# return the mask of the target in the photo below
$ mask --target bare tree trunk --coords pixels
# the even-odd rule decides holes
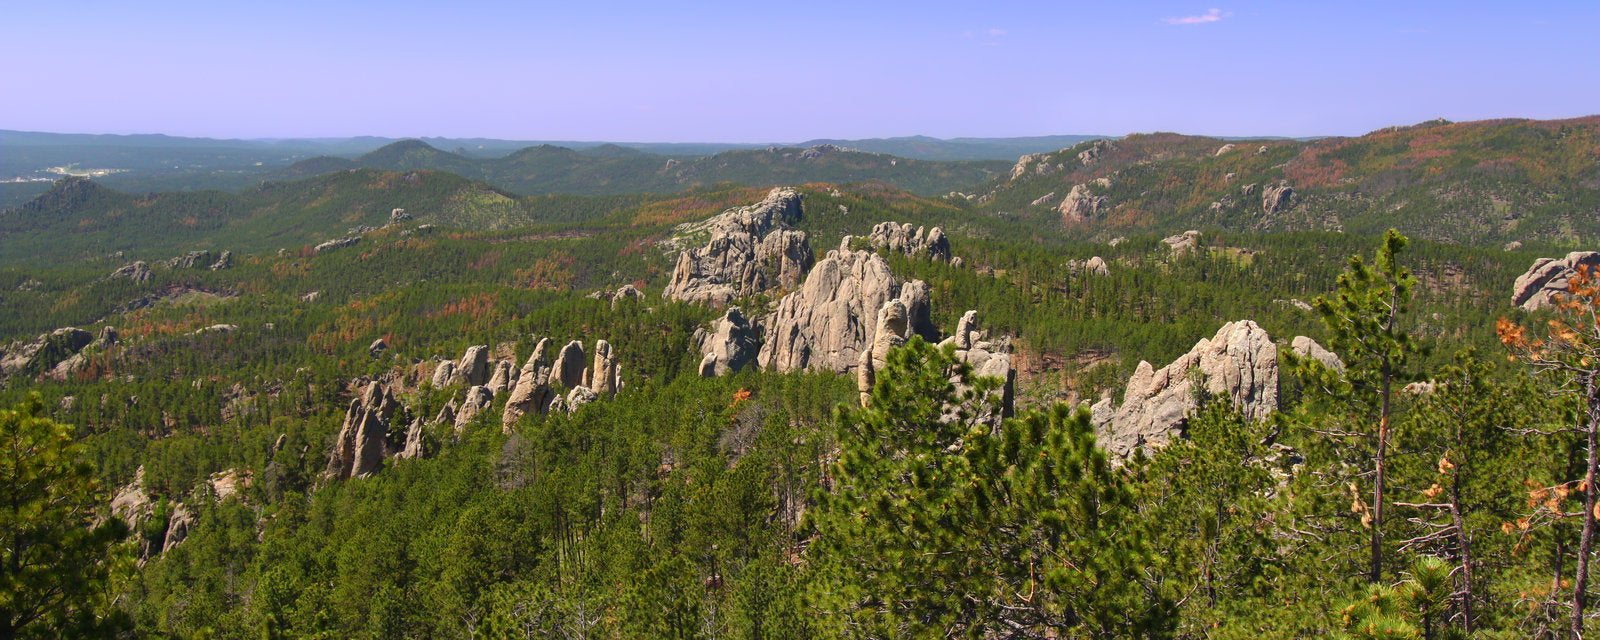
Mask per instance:
[[[1386,470],[1386,453],[1390,415],[1390,390],[1391,382],[1386,358],[1381,393],[1381,407],[1377,438],[1377,449],[1375,463],[1375,476],[1372,511],[1373,515],[1370,542],[1370,564],[1369,582],[1377,583],[1382,580],[1382,534],[1385,474]]]
[[[1597,465],[1600,461],[1600,451],[1597,446],[1600,436],[1600,387],[1597,387],[1596,374],[1592,373],[1585,380],[1587,408],[1587,457],[1584,486],[1585,500],[1584,521],[1579,546],[1572,604],[1571,632],[1574,639],[1582,639],[1583,616],[1587,601],[1587,589],[1588,567],[1591,552],[1596,518],[1596,494],[1600,489],[1595,486]]]
[[[1460,550],[1463,576],[1463,595],[1461,603],[1463,618],[1463,629],[1470,637],[1473,629],[1473,618],[1472,611],[1473,589],[1471,543],[1466,527],[1460,494],[1460,477],[1465,469],[1465,460],[1457,467],[1452,479],[1451,513],[1457,536],[1458,546]]]

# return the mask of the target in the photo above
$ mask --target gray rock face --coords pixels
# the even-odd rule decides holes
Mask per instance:
[[[1338,356],[1307,336],[1296,336],[1291,343],[1291,348],[1293,352],[1301,357],[1314,359],[1331,369],[1340,370],[1344,369],[1344,364]]]
[[[1062,217],[1063,221],[1070,223],[1081,223],[1098,219],[1103,212],[1110,211],[1110,200],[1108,196],[1096,195],[1092,192],[1088,184],[1078,184],[1073,186],[1071,190],[1058,207],[1058,211]]]
[[[152,500],[142,487],[145,470],[142,464],[136,471],[134,480],[129,484],[119,488],[111,503],[111,512],[113,516],[122,519],[138,538],[141,558],[148,558],[161,551],[162,541],[148,539],[139,533],[143,531],[143,525],[153,514]]]
[[[216,271],[227,269],[233,267],[233,257],[230,250],[224,250],[216,261],[209,266],[209,270]]]
[[[475,345],[468,348],[455,368],[455,380],[470,386],[477,386],[486,384],[491,373],[488,357],[488,345]]]
[[[115,270],[110,274],[109,278],[126,278],[138,283],[148,282],[152,277],[151,267],[145,261],[137,261],[121,267]]]
[[[1163,239],[1163,243],[1169,246],[1171,252],[1174,257],[1194,252],[1198,248],[1200,236],[1200,232],[1196,230],[1191,230],[1180,234],[1168,237]]]
[[[1109,276],[1109,268],[1104,259],[1099,256],[1094,256],[1085,262],[1084,267],[1084,272],[1087,273],[1100,276]]]
[[[381,383],[374,381],[367,386],[361,397],[352,400],[329,456],[329,460],[325,473],[329,478],[340,479],[367,476],[381,468],[384,458],[396,452],[399,448],[390,441],[390,423],[401,406],[390,390]]]
[[[568,413],[574,413],[582,406],[598,400],[600,396],[593,390],[585,386],[578,386],[571,389],[568,393],[565,399],[564,408]]]
[[[587,356],[580,341],[573,340],[561,349],[555,361],[552,382],[558,382],[566,389],[584,385]]]
[[[522,368],[516,384],[507,401],[503,419],[503,429],[508,432],[511,428],[522,416],[535,411],[542,413],[547,412],[553,396],[550,387],[552,368],[545,356],[550,340],[546,338],[540,340],[532,353]]]
[[[1220,146],[1214,154],[1214,156],[1220,156],[1226,153],[1235,149],[1237,145],[1230,143]]]
[[[512,365],[509,361],[500,360],[494,363],[493,371],[486,385],[489,390],[495,394],[500,394],[506,392],[511,386],[513,374]]]
[[[192,269],[200,267],[210,262],[211,254],[209,251],[201,250],[190,251],[180,256],[175,257],[162,262],[163,265],[172,269]]]
[[[39,336],[31,343],[13,343],[0,352],[0,378],[8,378],[25,372],[46,373],[72,358],[94,341],[94,335],[86,331],[71,327],[64,327]]]
[[[376,358],[384,351],[387,349],[387,345],[382,338],[377,338],[368,347],[369,356]]]
[[[730,209],[707,221],[712,236],[705,246],[685,251],[680,255],[670,281],[662,293],[664,298],[724,305],[732,300],[777,287],[791,288],[797,285],[811,264],[811,249],[804,232],[789,229],[787,225],[798,220],[801,214],[801,197],[791,189],[778,188],[771,191],[765,199],[754,205]]]
[[[607,340],[597,340],[594,347],[595,353],[587,386],[599,397],[612,398],[618,389],[617,370],[617,362],[611,346]]]
[[[630,301],[637,302],[644,300],[644,294],[631,284],[625,284],[617,289],[611,296],[612,308],[615,309],[619,304]]]
[[[1286,182],[1281,181],[1278,185],[1267,186],[1263,190],[1262,208],[1264,213],[1270,216],[1289,210],[1292,206],[1295,192]]]
[[[1183,434],[1189,412],[1197,407],[1196,398],[1201,392],[1216,397],[1229,397],[1244,415],[1259,420],[1278,409],[1278,385],[1279,371],[1276,347],[1264,330],[1250,320],[1227,323],[1210,339],[1201,339],[1190,351],[1162,369],[1156,370],[1147,362],[1141,362],[1128,384],[1124,399],[1108,422],[1097,422],[1096,429],[1101,446],[1116,457],[1125,458],[1140,449],[1162,447]]]
[[[884,248],[912,257],[948,262],[951,257],[949,241],[941,228],[937,227],[926,230],[922,227],[913,227],[910,223],[898,224],[891,222],[883,222],[874,227],[868,238],[875,248]]]
[[[1009,179],[1014,180],[1026,174],[1030,166],[1046,158],[1049,154],[1041,153],[1022,155],[1011,170]]]
[[[702,342],[701,347],[704,354],[700,371],[703,376],[710,377],[736,372],[757,359],[760,348],[759,332],[744,315],[739,306],[728,307],[724,315],[713,323],[713,330]]]
[[[818,262],[799,289],[785,296],[778,304],[776,312],[766,322],[766,340],[756,358],[760,366],[784,372],[798,370],[825,370],[848,372],[855,368],[860,355],[875,335],[877,314],[888,300],[901,298],[911,320],[910,330],[926,335],[935,333],[931,327],[915,325],[915,310],[928,308],[927,288],[921,285],[906,287],[890,272],[887,262],[873,252],[841,250],[829,252],[826,258]]]
[[[1534,311],[1550,305],[1553,301],[1552,296],[1567,292],[1572,276],[1576,275],[1580,266],[1587,266],[1593,271],[1600,262],[1600,252],[1579,251],[1570,253],[1562,259],[1540,258],[1523,274],[1513,282],[1512,303],[1528,311]]]
[[[347,247],[357,244],[361,240],[360,236],[348,236],[350,237],[341,238],[327,241],[317,245],[313,249],[313,254],[318,254],[329,251]]]
[[[442,388],[452,383],[455,378],[455,363],[448,361],[438,363],[431,378],[431,383],[434,388]]]
[[[421,459],[425,456],[424,427],[422,419],[418,416],[408,428],[405,438],[405,443],[402,451],[395,457],[405,459]]]
[[[466,396],[455,415],[454,425],[458,433],[481,412],[491,406],[493,399],[493,393],[483,386],[479,385],[469,388]]]
[[[190,529],[198,520],[197,514],[191,511],[182,503],[176,503],[170,516],[167,530],[164,537],[164,544],[160,552],[164,553],[170,550],[185,539]]]
[[[1091,166],[1097,163],[1107,151],[1114,149],[1115,147],[1110,140],[1101,139],[1093,141],[1090,147],[1078,154],[1078,158],[1083,166]]]

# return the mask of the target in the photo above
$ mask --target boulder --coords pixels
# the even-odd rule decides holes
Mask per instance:
[[[599,399],[599,395],[593,390],[585,386],[580,385],[571,389],[566,396],[563,407],[569,413],[574,413],[583,405],[593,402]]]
[[[503,430],[508,432],[518,419],[532,411],[546,412],[553,397],[550,387],[552,368],[545,356],[550,340],[546,338],[540,340],[518,375],[516,384],[508,398],[503,416]]]
[[[631,284],[625,284],[617,289],[610,297],[613,310],[619,304],[628,301],[638,302],[644,299],[644,294]]]
[[[1224,324],[1210,340],[1202,339],[1188,352],[1160,370],[1142,361],[1127,386],[1124,400],[1108,420],[1095,424],[1100,445],[1116,458],[1127,458],[1139,450],[1164,446],[1184,433],[1189,413],[1198,406],[1198,398],[1205,396],[1228,398],[1247,417],[1259,420],[1278,409],[1278,369],[1277,349],[1266,332],[1252,321],[1243,320]]]
[[[1540,258],[1522,275],[1516,278],[1513,285],[1512,303],[1528,311],[1533,311],[1551,305],[1554,295],[1565,293],[1568,289],[1572,276],[1577,274],[1579,267],[1587,267],[1593,270],[1600,262],[1600,252],[1581,251],[1568,253],[1563,259]]]
[[[927,288],[921,284],[907,288],[891,273],[886,261],[875,253],[849,250],[842,247],[817,263],[800,287],[780,300],[774,313],[765,320],[766,340],[757,356],[758,365],[783,372],[799,370],[829,370],[843,373],[855,369],[861,351],[869,348],[876,331],[877,313],[887,301],[904,296],[911,330],[921,335],[932,335],[932,327],[917,326],[915,310],[928,307]]]
[[[883,222],[875,226],[868,237],[874,248],[886,249],[915,258],[924,258],[948,263],[951,258],[949,240],[941,228],[935,227],[926,230],[922,227],[913,227],[910,223],[898,224],[891,222]]]
[[[380,356],[387,348],[387,344],[383,338],[377,338],[368,347],[369,356],[376,358]]]
[[[151,267],[145,261],[135,261],[133,263],[120,267],[112,272],[109,277],[112,278],[126,278],[138,283],[148,282],[152,277]]]
[[[1085,273],[1101,276],[1109,276],[1109,271],[1108,266],[1104,259],[1099,256],[1093,256],[1085,262],[1083,268]]]
[[[1235,149],[1236,145],[1231,143],[1227,143],[1218,148],[1214,154],[1214,156],[1220,156],[1226,153]]]
[[[563,388],[570,389],[584,384],[587,357],[580,341],[574,340],[562,347],[554,363],[551,383],[559,382]]]
[[[804,232],[789,229],[788,225],[799,220],[801,213],[801,196],[791,189],[778,188],[772,190],[764,200],[753,205],[730,209],[701,224],[681,228],[688,229],[710,228],[710,239],[704,246],[681,253],[668,284],[663,291],[663,298],[725,305],[732,300],[779,287],[791,288],[797,285],[812,262],[811,249]]]
[[[1325,348],[1313,339],[1306,336],[1296,336],[1291,342],[1291,350],[1300,357],[1313,359],[1320,362],[1329,369],[1341,370],[1345,367],[1339,356]]]
[[[730,306],[723,316],[713,323],[713,330],[701,342],[701,349],[704,354],[700,369],[701,376],[710,377],[736,372],[756,360],[761,347],[759,331],[744,315],[738,306]]]

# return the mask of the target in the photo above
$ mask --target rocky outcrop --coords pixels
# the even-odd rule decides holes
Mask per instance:
[[[459,382],[468,386],[477,386],[486,384],[491,374],[487,345],[474,345],[467,349],[454,370],[454,382]]]
[[[1191,230],[1180,234],[1171,236],[1164,238],[1162,242],[1168,246],[1171,252],[1172,256],[1177,257],[1197,250],[1201,233],[1196,230]]]
[[[175,504],[168,520],[168,526],[164,536],[161,552],[165,553],[187,538],[189,531],[198,519],[198,514],[189,510],[182,502]]]
[[[1128,383],[1123,401],[1108,420],[1095,424],[1100,446],[1116,457],[1125,458],[1139,450],[1164,446],[1184,433],[1189,413],[1197,407],[1198,397],[1228,398],[1247,417],[1259,420],[1278,409],[1278,385],[1279,371],[1276,347],[1264,330],[1248,319],[1226,324],[1210,339],[1201,339],[1190,351],[1159,371],[1143,360]]]
[[[983,424],[998,425],[1000,420],[1011,415],[1014,409],[1015,372],[1011,365],[1009,339],[994,343],[986,341],[978,324],[976,310],[968,310],[959,321],[954,334],[940,343],[940,348],[954,344],[956,358],[972,366],[974,377],[998,378],[1002,382],[998,407],[988,402],[979,402],[972,408],[971,419]],[[877,373],[886,365],[888,351],[904,344],[912,335],[902,302],[898,299],[887,301],[880,310],[877,330],[870,349],[862,351],[858,359],[856,374],[860,402],[864,407],[869,403],[871,390],[876,381]],[[946,407],[943,418],[949,420],[956,419],[961,407]],[[970,389],[957,377],[953,377],[958,395]]]
[[[891,222],[882,222],[875,226],[868,237],[873,247],[898,252],[913,258],[924,258],[945,262],[951,260],[951,251],[948,238],[940,227],[934,227],[925,231],[923,227],[913,227],[910,223],[898,224]]]
[[[1084,273],[1102,276],[1109,276],[1109,267],[1103,258],[1099,256],[1094,256],[1084,262],[1083,269]]]
[[[719,304],[777,287],[791,288],[797,285],[811,265],[811,249],[804,232],[789,229],[788,225],[799,220],[801,213],[801,196],[791,189],[779,188],[771,191],[765,199],[754,205],[730,209],[702,224],[679,228],[688,231],[710,229],[710,239],[706,245],[682,252],[662,296],[668,299]]]
[[[153,516],[154,510],[152,500],[142,487],[146,468],[142,465],[137,468],[133,482],[118,489],[111,502],[111,516],[122,519],[133,533],[140,546],[140,558],[148,558],[161,551],[162,540],[151,540],[142,534],[145,524]]]
[[[209,270],[214,271],[224,270],[233,267],[233,257],[231,251],[225,249],[220,255],[216,261],[209,266]]]
[[[508,361],[502,360],[494,363],[493,372],[486,383],[486,387],[492,392],[497,395],[506,392],[514,382],[512,364]]]
[[[433,388],[442,388],[451,384],[455,378],[455,363],[450,361],[445,361],[439,363],[435,368],[430,381]]]
[[[115,270],[110,274],[109,278],[127,278],[134,282],[141,283],[150,281],[152,277],[151,267],[145,261],[136,261],[130,264],[125,265]]]
[[[454,425],[458,432],[465,428],[476,416],[491,405],[493,401],[494,394],[484,386],[479,385],[470,387],[464,400],[455,414]]]
[[[1092,141],[1090,147],[1078,154],[1078,158],[1083,166],[1091,166],[1099,162],[1102,157],[1106,152],[1115,148],[1111,141],[1106,139]]]
[[[1291,349],[1298,357],[1313,359],[1321,363],[1329,369],[1341,370],[1345,367],[1339,356],[1325,348],[1313,339],[1306,336],[1296,336],[1291,342]]]
[[[631,284],[625,284],[617,289],[610,298],[614,310],[619,304],[630,301],[635,302],[643,301],[645,296],[638,288]]]
[[[401,405],[386,385],[375,381],[369,384],[360,398],[352,399],[341,427],[337,434],[325,473],[329,478],[338,479],[367,476],[381,468],[383,460],[400,449],[390,438],[390,425]]]
[[[1580,251],[1570,253],[1562,259],[1540,258],[1522,275],[1516,278],[1513,284],[1512,303],[1530,312],[1551,305],[1554,295],[1567,292],[1572,277],[1578,273],[1579,267],[1588,267],[1594,274],[1596,265],[1600,265],[1600,252]]]
[[[909,330],[928,337],[935,334],[934,328],[917,319],[929,305],[926,286],[920,283],[906,288],[891,272],[886,261],[879,255],[864,251],[851,251],[842,246],[817,263],[800,288],[780,299],[775,313],[766,320],[766,340],[756,358],[760,366],[784,372],[798,370],[826,370],[847,373],[856,367],[861,353],[875,335],[878,313],[888,301],[900,298],[907,311]]]
[[[1223,145],[1216,150],[1213,156],[1220,156],[1226,153],[1235,149],[1237,145],[1230,143]]]
[[[171,269],[195,269],[210,263],[211,257],[210,251],[202,250],[190,251],[184,254],[161,262],[162,265]]]
[[[0,378],[8,378],[19,375],[36,375],[50,372],[59,365],[77,355],[95,340],[94,335],[84,330],[71,327],[64,327],[39,336],[34,341],[26,343],[12,343],[0,352]],[[115,330],[111,331],[114,340]]]
[[[704,355],[698,372],[705,378],[736,372],[756,360],[761,347],[759,331],[744,315],[739,306],[728,307],[724,315],[713,323],[713,331],[696,337]]]
[[[1062,217],[1063,221],[1070,223],[1081,223],[1097,219],[1105,212],[1110,211],[1110,200],[1108,196],[1096,195],[1091,189],[1089,184],[1078,184],[1073,186],[1071,190],[1058,207],[1058,211]],[[1110,182],[1102,179],[1107,185]]]
[[[386,350],[388,346],[384,339],[380,337],[369,344],[368,351],[370,357],[377,358]]]
[[[100,334],[92,341],[80,350],[58,363],[45,376],[57,380],[67,380],[87,365],[89,355],[103,350],[118,343],[119,335],[115,328],[107,326],[102,328]]]
[[[313,254],[320,254],[324,252],[352,246],[360,242],[361,236],[350,236],[348,237],[331,240],[316,245],[313,249]]]
[[[594,392],[597,397],[612,398],[618,389],[618,372],[617,363],[611,345],[605,340],[597,340],[594,347],[594,355],[593,364],[589,371],[589,378],[585,386]]]
[[[1289,210],[1293,205],[1295,193],[1292,187],[1288,186],[1286,181],[1281,181],[1276,185],[1269,185],[1263,189],[1262,209],[1265,214],[1270,216]]]
[[[402,451],[395,457],[403,459],[421,459],[425,454],[425,444],[424,425],[422,420],[419,416],[412,423],[407,431]]]
[[[546,413],[554,397],[550,386],[552,375],[552,368],[545,356],[550,339],[540,339],[518,375],[516,384],[507,401],[502,421],[503,430],[509,432],[512,425],[524,415],[533,412]]]
[[[580,341],[574,340],[561,348],[554,364],[551,383],[559,382],[566,389],[582,386],[585,382],[586,376],[587,356]]]

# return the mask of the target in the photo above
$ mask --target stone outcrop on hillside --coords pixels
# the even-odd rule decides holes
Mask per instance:
[[[598,397],[610,398],[614,396],[619,387],[617,362],[611,346],[607,340],[596,340],[594,348],[594,364],[590,367],[586,386]]]
[[[485,409],[489,408],[493,401],[494,393],[484,386],[477,385],[469,388],[465,398],[455,414],[454,425],[458,432],[460,431]]]
[[[388,387],[375,380],[367,386],[362,396],[351,401],[331,452],[325,473],[329,478],[338,479],[367,476],[381,468],[384,459],[398,452],[400,448],[390,437],[390,425],[401,406]]]
[[[168,526],[164,536],[161,552],[165,553],[187,538],[189,531],[198,520],[198,514],[188,509],[182,502],[175,504],[168,520]]]
[[[1143,360],[1128,383],[1123,403],[1110,413],[1109,399],[1094,407],[1099,444],[1115,457],[1126,458],[1138,450],[1163,446],[1182,435],[1190,412],[1197,407],[1197,397],[1203,394],[1219,398],[1229,398],[1244,415],[1253,419],[1261,419],[1278,409],[1279,370],[1276,346],[1262,329],[1251,320],[1227,323],[1210,339],[1201,339],[1190,351],[1159,370]]]
[[[826,370],[848,372],[855,368],[861,353],[875,334],[878,311],[891,299],[900,299],[907,310],[909,330],[925,336],[935,335],[934,329],[926,324],[927,287],[919,281],[908,287],[892,274],[886,261],[875,253],[849,250],[843,246],[817,263],[800,287],[780,300],[775,313],[764,321],[766,340],[756,358],[760,366],[783,372],[798,370]]]
[[[761,346],[759,330],[744,315],[738,306],[730,306],[722,317],[714,321],[711,333],[697,332],[696,339],[704,355],[699,367],[699,374],[706,378],[736,372],[756,360]]]
[[[441,388],[447,386],[452,383],[455,377],[455,363],[450,361],[445,361],[437,364],[430,381],[434,388]]]
[[[1001,380],[999,411],[986,403],[981,403],[972,418],[978,422],[994,425],[1014,412],[1015,372],[1011,365],[1009,340],[992,343],[986,340],[978,324],[976,310],[968,310],[959,321],[954,334],[938,344],[942,347],[954,344],[956,358],[973,366],[973,377],[996,377]],[[889,350],[904,345],[913,334],[903,303],[896,299],[886,302],[880,310],[875,334],[869,349],[862,351],[858,359],[856,374],[860,402],[864,407],[869,403],[871,390],[876,381],[877,373],[885,366]],[[947,407],[944,418],[954,420],[958,407]],[[954,378],[957,385],[957,394],[963,394],[969,389]]]
[[[1197,250],[1201,233],[1196,230],[1192,230],[1182,233],[1164,238],[1162,242],[1168,246],[1171,252],[1172,256],[1177,257]]]
[[[510,362],[505,360],[495,361],[493,372],[485,386],[496,395],[506,392],[514,383],[514,371]]]
[[[555,361],[552,382],[558,382],[567,389],[583,385],[586,378],[587,356],[581,342],[574,340],[562,347]]]
[[[1092,142],[1090,147],[1078,154],[1078,158],[1083,166],[1091,166],[1097,163],[1106,152],[1115,148],[1115,146],[1110,140],[1104,139],[1100,139]]]
[[[133,263],[120,267],[112,272],[108,277],[111,278],[126,278],[134,282],[140,283],[147,282],[152,279],[152,272],[150,267],[145,261],[135,261]]]
[[[50,372],[61,363],[68,360],[83,350],[95,340],[94,335],[84,330],[71,327],[65,327],[40,335],[31,342],[14,342],[0,351],[0,379],[6,379],[21,374],[33,375]],[[111,332],[114,340],[115,330]]]
[[[1512,303],[1528,311],[1534,311],[1550,305],[1553,301],[1552,295],[1566,292],[1571,278],[1576,275],[1580,266],[1586,266],[1593,270],[1600,264],[1600,252],[1580,251],[1569,253],[1562,259],[1541,258],[1535,261],[1529,269],[1513,282]]]
[[[797,285],[811,265],[811,249],[804,232],[789,229],[789,225],[798,221],[801,214],[801,196],[791,189],[779,188],[772,190],[764,200],[753,205],[730,209],[695,227],[710,229],[710,239],[705,246],[687,250],[680,254],[671,278],[663,293],[663,298],[719,304],[777,287],[791,288]]]
[[[868,237],[873,246],[880,249],[885,248],[915,258],[924,258],[945,262],[951,260],[951,251],[948,238],[940,227],[934,227],[926,230],[922,227],[914,227],[910,223],[898,224],[891,222],[882,222],[875,226]]]
[[[213,271],[224,270],[233,267],[233,256],[230,250],[224,250],[220,255],[216,261],[209,266],[209,270]]]
[[[211,263],[211,252],[206,250],[187,251],[185,254],[163,261],[161,264],[171,269],[194,269],[207,265]]]
[[[1300,357],[1313,359],[1320,362],[1329,369],[1341,370],[1345,367],[1338,355],[1328,350],[1313,339],[1306,336],[1296,336],[1291,342],[1291,350]]]
[[[50,378],[57,380],[67,380],[87,365],[89,354],[101,351],[119,342],[119,334],[115,328],[107,326],[102,328],[100,334],[90,343],[67,358],[59,362],[45,375]],[[81,340],[81,336],[73,335]]]
[[[453,382],[459,382],[468,386],[486,385],[491,374],[487,345],[475,345],[468,348],[455,368]]]
[[[536,411],[542,413],[546,412],[553,397],[550,387],[552,368],[545,355],[550,339],[540,339],[535,349],[522,368],[506,404],[502,422],[504,430],[509,431],[511,426],[524,415]]]
[[[352,246],[360,242],[361,236],[350,236],[343,238],[335,239],[324,242],[317,245],[313,248],[313,254],[320,254],[324,252]]]
[[[1263,190],[1262,210],[1267,215],[1274,215],[1292,209],[1295,192],[1285,181],[1281,181],[1276,185],[1268,185]]]
[[[1096,195],[1091,189],[1089,184],[1078,184],[1073,186],[1068,194],[1057,208],[1064,222],[1079,223],[1097,219],[1104,213],[1110,211],[1110,200],[1108,196]],[[1109,186],[1109,180],[1102,178],[1096,182],[1103,186]]]

